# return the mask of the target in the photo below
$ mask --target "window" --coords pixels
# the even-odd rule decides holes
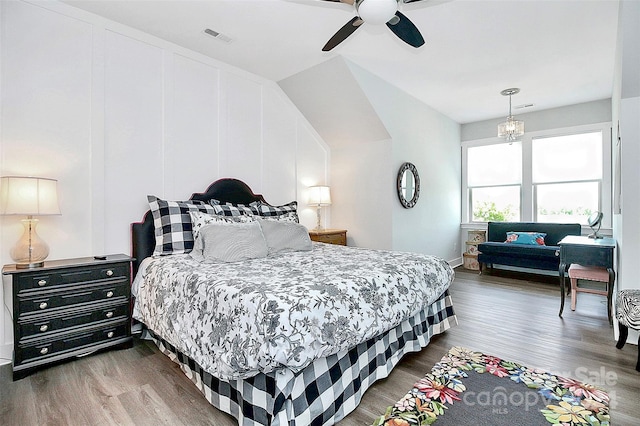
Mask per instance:
[[[611,156],[610,123],[556,130],[526,133],[519,142],[507,143],[496,138],[462,143],[463,222],[511,221],[525,221],[575,223],[587,224],[587,218],[593,211],[604,211],[603,227],[611,227]]]
[[[580,223],[586,225],[590,214],[601,209],[601,190],[603,171],[603,144],[602,132],[592,132],[580,134],[554,137],[532,138],[532,179],[534,187],[535,221],[542,222]]]
[[[472,221],[518,221],[520,217],[520,191],[522,172],[522,158],[521,142],[480,146],[469,148],[467,155],[468,184],[471,209]]]

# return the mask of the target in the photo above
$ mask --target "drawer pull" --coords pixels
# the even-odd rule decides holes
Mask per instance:
[[[48,306],[47,302],[42,302],[39,304],[39,308],[42,309],[46,309]]]
[[[106,314],[106,317],[109,318],[113,317],[114,313],[112,311],[108,311]]]
[[[41,287],[46,285],[47,284],[47,280],[43,279],[42,279],[38,281],[38,285]]]
[[[42,332],[46,332],[48,329],[49,328],[47,324],[43,325],[41,325],[39,329],[41,333]]]
[[[112,338],[114,336],[114,332],[113,331],[109,331],[107,334],[108,339],[109,338]]]
[[[114,274],[112,270],[107,270],[106,273],[107,276],[110,277],[114,275],[112,274]]]
[[[114,295],[113,291],[109,291],[106,293],[106,297],[109,298],[113,296]]]
[[[46,347],[42,347],[44,348],[41,348],[39,352],[40,352],[41,355],[44,355],[48,353],[49,351],[50,350]]]

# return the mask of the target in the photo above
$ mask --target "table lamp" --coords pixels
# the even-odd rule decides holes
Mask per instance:
[[[57,180],[45,178],[33,177],[8,176],[0,178],[0,215],[24,215],[28,217],[22,220],[24,228],[24,233],[9,253],[15,262],[18,269],[25,269],[43,266],[45,260],[49,254],[49,247],[36,233],[37,220],[32,216],[47,215],[60,215],[57,193]]]
[[[320,231],[324,229],[321,225],[321,217],[320,208],[326,206],[331,205],[330,188],[329,186],[313,186],[308,188],[309,192],[308,205],[316,207],[317,211],[317,225],[314,231]]]

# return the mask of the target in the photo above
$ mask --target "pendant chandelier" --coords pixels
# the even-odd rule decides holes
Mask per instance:
[[[506,121],[499,124],[498,127],[498,136],[510,142],[516,141],[521,136],[524,134],[524,121],[515,120],[512,114],[511,96],[520,92],[520,88],[510,88],[499,92],[504,96],[509,96],[509,114]]]

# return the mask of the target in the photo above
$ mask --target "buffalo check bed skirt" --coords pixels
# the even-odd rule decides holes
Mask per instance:
[[[434,303],[389,331],[349,349],[324,358],[317,359],[302,370],[295,373],[285,368],[265,374],[261,374],[245,379],[227,381],[218,379],[205,371],[194,361],[158,336],[149,331],[151,337],[162,352],[179,365],[184,373],[204,395],[210,404],[236,418],[241,426],[270,425],[276,426],[329,425],[336,423],[357,407],[365,391],[375,382],[386,377],[405,354],[419,351],[428,344],[432,336],[443,332],[458,323],[449,293],[445,291]]]

